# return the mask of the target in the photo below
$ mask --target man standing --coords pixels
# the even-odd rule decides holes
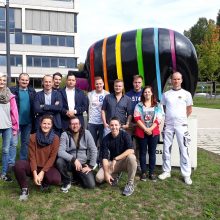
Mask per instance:
[[[76,84],[76,79],[74,74],[70,72],[69,72],[67,76],[66,83],[66,88],[60,90],[60,91],[62,98],[63,103],[62,114],[62,126],[65,131],[68,128],[69,124],[69,119],[73,117],[73,116],[77,116],[79,119],[82,126],[84,126],[84,122],[83,113],[84,112],[88,110],[88,99],[84,94],[84,92],[79,89],[75,88]]]
[[[77,117],[73,116],[69,121],[69,129],[65,132],[62,133],[60,141],[60,147],[58,153],[58,158],[56,164],[61,174],[62,178],[63,185],[61,188],[62,191],[66,193],[70,189],[71,185],[71,177],[68,172],[69,171],[73,172],[73,176],[76,181],[80,181],[85,188],[95,188],[95,181],[93,173],[93,169],[96,164],[97,154],[97,149],[94,142],[93,138],[90,132],[82,127],[80,122]]]
[[[60,90],[60,86],[62,79],[62,74],[58,72],[57,72],[53,74],[53,90],[59,91]]]
[[[61,120],[62,100],[60,93],[57,91],[52,90],[53,81],[53,77],[50,75],[45,75],[43,78],[43,90],[39,92],[36,93],[34,104],[35,117],[35,123],[36,129],[39,128],[40,117],[46,114],[51,115],[53,116],[54,130],[57,135],[60,136],[62,127]]]
[[[101,110],[104,98],[110,92],[108,92],[103,89],[104,85],[104,83],[101,77],[97,76],[99,77],[95,77],[95,90],[92,91],[88,93],[89,104],[89,108],[88,115],[89,116],[88,123],[88,129],[91,133],[97,146],[98,138],[99,140],[99,144],[101,143],[103,136],[103,132],[104,128],[103,123],[101,116]]]
[[[136,173],[137,165],[136,159],[131,138],[129,134],[122,130],[120,130],[120,122],[117,117],[113,117],[110,121],[110,128],[111,132],[104,137],[102,145],[102,158],[103,158],[102,162],[103,166],[98,172],[96,176],[96,181],[100,183],[104,181],[104,180],[111,185],[116,185],[118,181],[117,176],[119,172],[126,171],[128,174],[128,181],[123,191],[123,195],[129,196],[133,193],[134,189],[134,178]],[[110,160],[107,159],[110,158]]]
[[[164,93],[161,103],[164,105],[165,113],[164,140],[163,138],[164,143],[163,150],[163,163],[162,167],[164,172],[157,177],[162,180],[171,177],[171,149],[173,141],[174,135],[175,133],[179,147],[180,155],[180,163],[181,173],[184,179],[184,181],[187,185],[191,185],[192,181],[190,177],[191,173],[191,165],[188,150],[191,141],[190,136],[188,131],[187,118],[192,112],[192,107],[193,103],[191,94],[187,91],[181,88],[182,81],[182,75],[178,72],[174,72],[171,77],[172,89]]]
[[[29,139],[32,128],[32,126],[34,118],[34,99],[36,92],[33,88],[29,86],[29,75],[26,73],[21,73],[19,76],[18,81],[18,85],[10,88],[11,92],[15,95],[16,102],[18,107],[19,117],[19,128],[21,140],[20,153],[20,160],[27,160],[28,150]],[[9,169],[14,166],[15,162],[16,155],[16,151],[18,140],[18,135],[14,135],[11,139],[9,151]]]
[[[114,93],[110,94],[106,96],[103,102],[102,109],[102,118],[105,130],[104,132],[104,136],[108,133],[110,132],[109,126],[109,122],[112,117],[118,117],[122,126],[120,127],[125,130],[128,129],[132,118],[132,108],[131,101],[129,97],[123,94],[124,84],[123,80],[117,79],[114,82]]]

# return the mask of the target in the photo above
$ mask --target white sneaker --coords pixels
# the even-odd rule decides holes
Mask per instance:
[[[171,174],[167,172],[163,172],[163,173],[158,176],[158,177],[160,180],[164,180],[172,176],[171,175]]]
[[[192,185],[192,181],[190,177],[191,176],[186,176],[188,177],[184,177],[184,182],[188,185]]]

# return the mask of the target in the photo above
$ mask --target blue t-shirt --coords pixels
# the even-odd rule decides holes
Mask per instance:
[[[140,92],[136,92],[133,90],[131,90],[125,94],[129,97],[130,97],[130,98],[132,102],[132,110],[134,114],[134,111],[136,104],[140,102],[141,100],[141,96],[143,89],[142,91],[142,88]]]
[[[30,106],[30,99],[29,95],[28,90],[25,90],[19,89],[19,124],[22,125],[26,125],[31,123],[31,119]]]

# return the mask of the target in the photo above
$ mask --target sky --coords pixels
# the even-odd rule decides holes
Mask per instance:
[[[220,0],[79,0],[78,28],[80,49],[80,55],[79,62],[85,62],[87,51],[92,44],[104,38],[123,32],[140,28],[156,27],[161,28],[167,28],[183,33],[184,30],[189,30],[189,28],[196,24],[200,17],[205,17],[208,19],[216,20],[217,15],[220,8]]]

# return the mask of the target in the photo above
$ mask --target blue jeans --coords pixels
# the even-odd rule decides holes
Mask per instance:
[[[156,149],[159,138],[159,135],[154,136],[145,134],[144,138],[137,138],[137,139],[139,146],[139,157],[141,169],[142,173],[146,173],[147,168],[146,161],[146,155],[148,149],[149,161],[149,175],[153,174],[156,162]]]
[[[11,135],[11,128],[6,128],[8,129],[0,129],[0,133],[2,134],[2,175],[6,175],[8,167],[8,162],[9,150]]]
[[[18,142],[18,136],[20,135],[16,134],[16,135],[11,134],[11,137],[9,150],[8,165],[14,166],[16,158],[16,154]]]
[[[88,129],[92,135],[96,145],[97,147],[97,143],[99,139],[99,144],[100,144],[103,138],[103,132],[104,128],[103,124],[94,124],[88,123]]]
[[[20,135],[21,140],[20,153],[20,160],[27,160],[28,154],[28,147],[30,135],[31,130],[32,126],[31,124],[26,124],[28,125],[19,125]],[[16,151],[18,142],[19,134],[15,136],[12,136],[10,143],[9,156],[9,158],[8,163],[12,165],[16,164],[15,163],[16,155]]]

